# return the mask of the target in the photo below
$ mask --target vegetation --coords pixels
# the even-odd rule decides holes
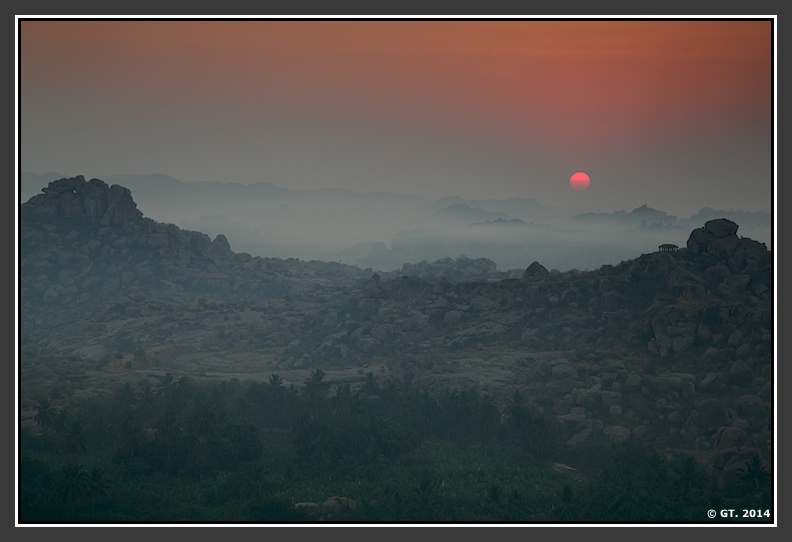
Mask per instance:
[[[620,444],[598,442],[571,449],[561,440],[556,418],[530,406],[517,391],[501,411],[488,396],[473,390],[435,392],[398,385],[379,386],[372,374],[357,390],[343,384],[332,391],[317,368],[301,389],[286,388],[277,373],[266,383],[222,382],[209,389],[169,374],[157,381],[122,386],[109,396],[89,398],[59,410],[46,398],[40,399],[35,431],[27,428],[19,435],[19,523],[304,523],[322,521],[353,523],[407,522],[552,523],[705,522],[708,508],[770,508],[772,478],[757,460],[747,465],[740,490],[722,491],[706,469],[690,456],[666,457],[635,440]],[[355,500],[356,508],[331,514],[321,511],[321,504],[334,495]],[[302,501],[318,503],[318,513],[294,505]],[[558,468],[559,461],[578,466],[577,470]],[[773,521],[765,516],[750,522]]]

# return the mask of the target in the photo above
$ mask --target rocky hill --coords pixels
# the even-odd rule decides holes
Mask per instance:
[[[520,390],[538,407],[562,420],[567,444],[574,447],[598,439],[647,439],[663,450],[681,449],[697,455],[728,482],[729,474],[756,455],[766,462],[772,451],[774,349],[773,324],[773,258],[763,243],[737,236],[738,225],[727,219],[714,218],[691,232],[686,247],[668,247],[590,272],[551,272],[537,261],[518,276],[498,272],[492,260],[463,258],[404,266],[399,272],[380,273],[335,263],[264,258],[234,252],[224,235],[214,237],[147,219],[138,209],[128,188],[79,177],[57,180],[20,207],[20,357],[23,424],[31,424],[36,398],[46,395],[63,402],[103,392],[119,382],[137,382],[168,373],[204,379],[265,380],[275,371],[288,383],[301,385],[312,368],[321,367],[330,383],[363,381],[370,372],[382,383],[431,388],[473,388],[503,404],[514,390]]]
[[[234,253],[225,235],[218,235],[212,240],[206,234],[181,229],[173,224],[159,223],[147,218],[138,210],[129,190],[118,185],[108,187],[102,180],[77,177],[52,181],[42,194],[33,197],[21,207],[20,239],[22,268],[21,281],[24,323],[32,330],[91,310],[110,307],[117,303],[144,297],[151,302],[186,303],[200,296],[212,301],[263,301],[330,285],[344,285],[364,274],[353,267],[320,263],[298,264],[293,260],[255,258],[245,253]],[[42,314],[36,307],[48,307]]]

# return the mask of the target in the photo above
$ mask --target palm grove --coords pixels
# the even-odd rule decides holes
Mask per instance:
[[[598,439],[573,447],[565,445],[556,417],[531,404],[516,390],[502,407],[490,396],[474,389],[433,391],[391,382],[381,386],[370,372],[361,386],[339,385],[331,389],[319,367],[301,387],[286,386],[276,372],[266,382],[242,383],[236,379],[207,386],[169,373],[158,379],[120,386],[110,395],[89,398],[57,409],[47,396],[39,399],[35,430],[26,429],[21,432],[20,483],[20,521],[36,523],[58,522],[101,523],[124,522],[565,522],[701,521],[708,508],[769,508],[771,477],[759,462],[748,463],[738,484],[724,491],[694,457],[680,453],[668,456],[636,440],[619,443]],[[337,494],[354,501],[355,507],[327,515],[294,505],[322,501]]]

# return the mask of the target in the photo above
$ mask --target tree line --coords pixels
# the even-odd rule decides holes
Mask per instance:
[[[474,388],[433,390],[392,382],[380,385],[371,372],[360,385],[343,384],[331,387],[318,367],[301,387],[288,386],[273,372],[267,382],[243,383],[235,379],[208,385],[169,373],[159,379],[121,385],[111,393],[80,400],[58,409],[48,397],[39,398],[34,428],[20,429],[18,457],[18,523],[305,523],[323,521],[360,523],[403,522],[438,523],[558,523],[705,522],[708,508],[772,508],[772,479],[760,464],[747,466],[738,486],[724,490],[699,461],[684,453],[669,457],[636,438],[620,444],[592,437],[587,444],[571,447],[557,418],[534,405],[518,390],[502,405]],[[332,514],[313,513],[295,505],[303,501],[321,504],[333,495],[355,500],[356,508]],[[765,516],[750,521],[772,521]]]

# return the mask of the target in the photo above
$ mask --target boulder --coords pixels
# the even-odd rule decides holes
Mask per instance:
[[[724,425],[728,425],[732,418],[726,404],[719,400],[714,398],[706,398],[696,403],[694,407],[694,412],[699,414],[702,429],[710,432],[715,430]]]
[[[523,278],[533,280],[543,279],[549,276],[549,271],[543,266],[538,262],[534,261],[524,272]]]
[[[704,228],[712,234],[715,239],[720,239],[731,236],[736,236],[738,228],[738,225],[732,221],[727,219],[722,218],[720,219],[714,219],[706,222]]]
[[[762,456],[761,452],[758,448],[748,447],[736,447],[723,450],[713,458],[713,468],[719,479],[719,486],[724,489],[734,487],[739,485],[745,474],[749,463],[755,459],[759,459],[763,467],[769,470],[767,462],[762,460]]]
[[[748,433],[742,429],[737,427],[721,426],[715,433],[712,438],[714,449],[718,451],[742,446],[748,443],[749,437]]]
[[[602,433],[608,437],[612,440],[616,442],[623,442],[627,440],[631,437],[632,433],[630,429],[626,427],[622,426],[615,425],[613,426],[608,426],[603,428]]]
[[[704,227],[693,230],[690,235],[687,242],[687,248],[689,252],[696,254],[723,254],[735,249],[739,241],[736,235],[738,229],[738,225],[730,220],[726,219],[715,219],[706,222]]]
[[[709,242],[713,240],[714,236],[711,232],[704,228],[696,228],[691,233],[687,241],[687,251],[694,254],[702,254],[706,252]]]
[[[750,384],[754,376],[752,370],[745,361],[738,359],[732,363],[729,372],[729,380],[733,383],[740,385]],[[731,337],[730,339],[729,343],[732,343]]]
[[[339,519],[350,516],[353,511],[357,508],[357,501],[343,496],[332,496],[325,501],[321,506],[321,511],[325,518],[326,519]]]
[[[750,425],[755,426],[762,427],[771,421],[768,415],[768,407],[763,399],[755,395],[746,394],[735,399],[734,404],[735,411],[743,418],[748,421]]]

